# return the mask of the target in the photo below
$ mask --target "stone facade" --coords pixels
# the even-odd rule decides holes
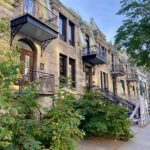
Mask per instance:
[[[66,56],[66,76],[69,77],[70,75],[70,60],[74,60],[75,64],[74,74],[75,78],[75,86],[72,88],[74,93],[78,94],[82,94],[86,90],[92,90],[97,89],[104,90],[108,91],[134,103],[138,103],[137,102],[139,95],[142,95],[140,82],[142,81],[145,87],[143,87],[146,92],[148,89],[147,76],[142,74],[142,72],[137,68],[130,65],[128,61],[127,56],[123,51],[117,51],[113,48],[112,44],[107,42],[104,34],[100,30],[95,23],[93,19],[88,23],[86,22],[79,16],[74,12],[66,7],[58,0],[51,0],[50,3],[44,1],[42,5],[54,13],[57,17],[55,24],[59,27],[57,31],[59,31],[60,26],[60,15],[64,16],[66,22],[65,26],[66,40],[62,40],[59,34],[58,38],[52,40],[45,49],[41,57],[41,43],[28,35],[18,32],[14,39],[28,45],[25,49],[30,46],[33,51],[34,55],[34,65],[33,70],[37,71],[55,75],[55,85],[59,85],[60,71],[60,55]],[[106,59],[105,63],[101,63],[94,62],[96,60],[100,61],[103,58],[96,58],[91,64],[85,60],[83,62],[82,56],[86,53],[86,55],[90,55],[86,52],[88,43],[89,41],[89,48],[94,47],[92,55],[96,53],[96,57],[97,57],[97,52],[102,54]],[[7,17],[8,14],[11,20],[18,16],[14,16],[13,11],[2,4],[0,4],[0,17],[3,18]],[[74,43],[73,47],[70,43],[69,39],[70,25],[70,21],[74,26],[74,33],[73,35]],[[14,9],[17,15],[18,15],[23,8],[24,4],[18,5],[16,4]],[[44,94],[43,99],[47,103],[46,97],[49,98],[49,95],[45,96]],[[112,70],[116,67],[120,69],[115,72],[117,70]],[[145,94],[147,100],[148,98],[148,94]],[[28,43],[32,43],[33,47]],[[42,99],[42,94],[39,98]],[[51,99],[50,102],[51,105]]]

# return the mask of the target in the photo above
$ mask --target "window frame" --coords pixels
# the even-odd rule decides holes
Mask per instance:
[[[63,14],[59,13],[59,38],[64,41],[67,42],[67,19]],[[62,22],[61,27],[60,24],[60,19]],[[61,28],[62,31],[60,33],[60,26]]]
[[[69,27],[68,36],[69,44],[73,46],[75,46],[75,24],[73,22],[69,21]]]
[[[62,54],[59,54],[59,76],[67,77],[67,56]],[[62,69],[63,71],[60,70]],[[62,61],[62,65],[61,63]],[[61,67],[62,67],[63,68],[61,68]]]
[[[71,66],[71,76],[72,80],[71,78],[72,82],[72,87],[75,88],[76,88],[76,60],[71,58],[69,58],[69,66]],[[70,70],[69,69],[69,71],[70,71]]]
[[[86,48],[85,46],[86,52],[86,54],[90,54],[90,37],[87,33],[85,36]]]

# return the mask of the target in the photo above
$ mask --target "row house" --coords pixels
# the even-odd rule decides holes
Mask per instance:
[[[141,71],[137,71],[137,67],[133,67],[129,64],[127,55],[122,51],[116,51],[112,44],[107,42],[105,36],[98,27],[92,18],[89,23],[85,22],[78,14],[64,6],[59,0],[47,0],[43,1],[39,0],[13,0],[5,5],[4,3],[0,3],[0,19],[5,21],[6,19],[10,19],[10,43],[6,37],[5,44],[13,46],[15,42],[21,50],[20,61],[24,63],[24,68],[21,72],[23,76],[23,80],[19,84],[19,91],[23,90],[23,86],[29,81],[38,80],[40,84],[37,85],[38,92],[43,105],[50,106],[52,102],[49,97],[54,95],[54,93],[58,86],[65,83],[62,79],[65,77],[71,79],[70,87],[75,94],[81,94],[85,91],[98,91],[115,100],[124,101],[126,105],[135,106],[140,95],[147,96],[146,92],[148,84],[146,83],[147,77],[141,75]],[[4,42],[2,37],[0,44]]]

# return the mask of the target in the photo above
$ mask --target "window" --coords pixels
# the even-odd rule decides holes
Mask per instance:
[[[69,20],[69,41],[70,45],[74,46],[75,40],[74,42],[75,29],[75,25],[71,22]]]
[[[103,91],[107,91],[109,87],[108,82],[108,74],[104,72],[100,71],[100,76],[101,84],[101,88]]]
[[[125,84],[123,80],[120,80],[121,84],[122,90],[123,95],[125,95]]]
[[[85,38],[87,39],[85,39],[86,47],[86,53],[89,54],[90,54],[90,45],[89,36],[87,34]]]
[[[136,95],[135,92],[135,87],[133,85],[133,91],[134,97]]]
[[[114,56],[115,55],[111,54],[111,60],[112,66],[112,70],[114,70]]]
[[[67,31],[66,33],[67,24],[67,20],[66,17],[61,14],[59,16],[59,35],[60,39],[63,39],[61,40],[66,41],[67,37],[66,36]]]
[[[126,64],[126,71],[128,71],[128,66]]]
[[[60,77],[67,77],[67,57],[64,55],[60,54],[60,59],[59,57],[60,61],[59,59],[60,63],[59,61],[60,65],[59,63],[60,67]]]
[[[142,81],[140,81],[140,94],[141,96],[145,96],[146,92],[146,83],[145,83]]]
[[[102,49],[102,56],[106,56],[106,50],[103,46]]]
[[[69,59],[69,76],[71,80],[72,84],[72,87],[75,87],[76,84],[75,83],[76,71],[76,67],[75,60],[70,58]]]
[[[98,46],[99,50],[99,54],[102,54],[102,48],[100,43]]]
[[[32,16],[34,13],[34,1],[32,0],[24,0],[24,12],[27,13],[31,14]]]
[[[100,77],[101,85],[101,89],[103,89],[103,75],[101,70],[100,73]]]

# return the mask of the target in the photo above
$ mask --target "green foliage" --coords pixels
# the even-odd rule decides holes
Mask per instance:
[[[76,99],[75,98],[72,94],[66,91],[61,89],[61,91],[59,91],[56,97],[56,101],[54,102],[54,106],[48,112],[45,116],[43,122],[44,120],[44,125],[42,129],[42,134],[44,133],[45,136],[43,136],[39,135],[40,139],[43,141],[46,146],[46,148],[48,148],[52,150],[71,150],[75,149],[75,147],[78,141],[83,137],[84,133],[83,131],[79,130],[79,128],[78,127],[82,118],[77,110],[74,109],[74,103]]]
[[[60,83],[59,88],[62,89],[60,88],[65,88],[72,89],[74,82],[73,80],[72,82],[72,79],[70,77],[60,76],[59,81],[60,79]]]
[[[85,93],[81,99],[76,104],[76,108],[81,110],[81,115],[83,115],[85,119],[81,121],[81,123],[80,128],[84,130],[85,131],[87,135],[102,136],[112,137],[118,139],[122,139],[126,140],[130,138],[132,135],[130,129],[130,122],[128,118],[127,111],[127,110],[108,101],[104,100],[103,99],[101,95],[97,93]]]
[[[5,35],[6,36],[8,37],[10,34],[10,19],[8,18],[0,18],[0,37],[1,37]],[[3,38],[4,38],[5,37],[3,37]]]
[[[18,80],[20,75],[19,72],[19,68],[20,66],[18,61],[17,60],[19,54],[18,52],[14,50],[4,51],[1,50],[0,61],[0,121],[0,149],[6,150],[4,149],[29,150],[41,150],[41,147],[39,142],[34,139],[34,134],[38,131],[39,127],[39,121],[34,115],[36,110],[40,108],[37,102],[37,97],[36,92],[34,88],[34,85],[30,85],[24,88],[24,94],[16,94],[17,90],[14,85],[14,83]]]
[[[13,85],[17,78],[19,78],[19,67],[20,65],[18,61],[17,63],[17,58],[19,53],[17,51],[13,50],[5,51],[7,50],[0,50],[0,92],[6,91],[11,92],[7,90]]]
[[[138,66],[142,66],[146,68],[146,69],[150,69],[150,44],[150,1],[148,0],[121,0],[121,9],[118,13],[118,15],[124,15],[126,19],[123,22],[122,26],[118,29],[117,34],[115,38],[115,43],[117,47],[120,47],[117,49],[123,48],[126,50],[127,54],[129,54],[130,61]]]

